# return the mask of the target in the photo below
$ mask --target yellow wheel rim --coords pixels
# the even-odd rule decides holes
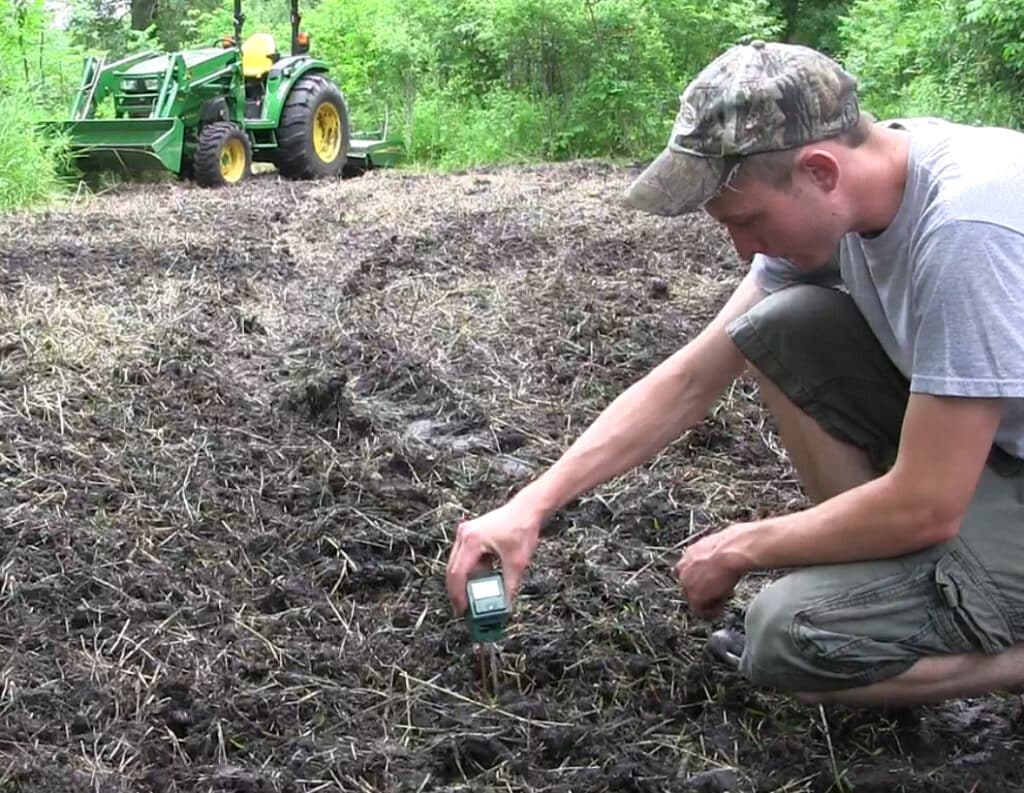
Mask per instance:
[[[339,156],[341,144],[341,120],[337,108],[329,102],[325,102],[317,107],[314,117],[313,132],[313,148],[321,162],[331,163]]]
[[[245,172],[246,160],[245,147],[242,141],[236,138],[232,138],[226,142],[222,148],[220,156],[220,166],[221,174],[225,182],[234,183],[241,180]]]

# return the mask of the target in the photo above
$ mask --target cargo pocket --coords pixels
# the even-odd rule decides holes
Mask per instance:
[[[940,559],[935,567],[935,582],[940,606],[939,621],[954,631],[960,646],[951,648],[954,652],[977,651],[988,653],[998,653],[1004,651],[1014,643],[1012,628],[1002,608],[997,594],[987,582],[987,576],[971,560],[954,550]]]
[[[919,654],[918,649],[929,644],[928,637],[932,631],[926,608],[931,600],[931,569],[922,569],[918,571],[889,577],[862,585],[798,613],[794,617],[793,638],[803,654],[816,663],[851,670],[912,662]]]

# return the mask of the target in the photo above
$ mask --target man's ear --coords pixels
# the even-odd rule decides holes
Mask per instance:
[[[823,149],[807,148],[799,155],[797,166],[810,180],[816,186],[826,192],[832,192],[838,184],[840,173],[840,166],[838,161],[832,153]]]

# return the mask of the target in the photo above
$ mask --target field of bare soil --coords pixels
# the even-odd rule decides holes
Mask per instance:
[[[806,706],[750,686],[700,655],[710,624],[689,615],[669,572],[686,537],[733,521],[800,507],[805,501],[751,383],[739,380],[701,424],[648,464],[575,501],[550,524],[498,655],[498,691],[482,690],[464,623],[453,617],[444,592],[444,567],[456,521],[495,506],[550,463],[621,390],[701,330],[743,273],[723,235],[701,217],[667,220],[627,212],[615,203],[633,171],[593,162],[436,175],[381,173],[330,183],[288,183],[267,174],[233,190],[205,191],[181,184],[125,185],[54,212],[0,218],[0,791],[235,791],[245,793],[337,791],[528,791],[550,793],[690,791],[1003,791],[1024,789],[1020,699],[994,698],[952,703],[900,715]],[[752,578],[733,604],[733,618],[766,578]]]

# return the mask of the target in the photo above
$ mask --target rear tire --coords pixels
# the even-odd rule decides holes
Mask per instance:
[[[214,122],[205,126],[200,133],[192,161],[192,167],[196,184],[203,187],[220,187],[239,183],[250,175],[252,159],[251,148],[248,136],[240,126],[231,122]]]
[[[345,166],[350,136],[346,104],[337,86],[322,74],[312,73],[299,78],[294,85],[283,107],[277,136],[278,149],[275,161],[280,173],[288,179],[313,179],[338,176]]]

